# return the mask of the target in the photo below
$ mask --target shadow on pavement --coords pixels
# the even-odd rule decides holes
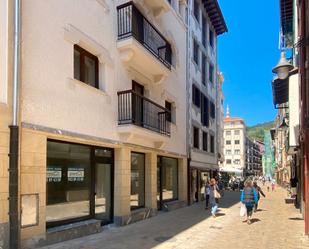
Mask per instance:
[[[220,217],[221,216],[225,216],[225,213],[217,213],[216,216]]]
[[[303,218],[295,217],[291,218],[288,219],[290,220],[301,221],[305,220]]]
[[[133,249],[137,248],[150,249],[155,247],[167,241],[176,241],[179,239],[175,236],[181,233],[208,219],[213,219],[210,210],[205,210],[205,200],[192,205],[169,212],[160,211],[157,216],[126,226],[120,227],[111,227],[110,229],[104,230],[100,233],[77,239],[68,247],[61,247],[60,243],[58,249],[63,248],[92,248],[88,245],[102,243],[99,248],[104,249],[124,248],[124,244],[126,249]],[[219,201],[219,209],[229,208],[240,202],[240,192],[225,191],[224,196]],[[226,214],[218,210],[217,219],[221,219]],[[209,228],[212,229],[222,229],[222,227],[214,225]]]
[[[268,211],[266,209],[258,209],[256,210],[257,212]]]
[[[260,219],[256,218],[252,218],[251,220],[251,224],[261,221]]]

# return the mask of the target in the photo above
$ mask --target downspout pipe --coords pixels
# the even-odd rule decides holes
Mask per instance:
[[[18,115],[18,100],[19,96],[18,92],[19,88],[20,62],[20,0],[14,0],[14,32],[13,65],[13,74],[12,97],[12,124],[9,126],[10,130],[10,137],[9,160],[9,224],[10,228],[9,243],[9,249],[19,249],[20,247],[19,210],[18,205],[19,177],[18,166],[18,162],[19,138]]]
[[[190,7],[191,6],[187,5],[187,9],[186,22],[187,26],[186,35],[186,89],[186,95],[185,93],[187,105],[186,106],[186,139],[187,161],[187,205],[191,205],[191,181],[190,170],[191,158],[190,133],[190,129],[191,131],[190,124],[191,124],[190,119],[191,118],[190,111],[191,106],[190,103],[190,88],[191,90],[190,83],[190,67],[189,63],[190,49],[189,45],[190,39]]]

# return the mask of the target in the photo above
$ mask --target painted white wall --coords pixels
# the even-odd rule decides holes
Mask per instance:
[[[188,129],[191,152],[191,165],[200,168],[204,167],[207,168],[211,168],[206,164],[218,164],[217,159],[217,143],[219,134],[217,134],[217,117],[220,115],[217,111],[217,90],[218,92],[217,83],[217,37],[213,27],[207,14],[202,6],[202,2],[200,0],[200,20],[197,20],[193,11],[193,1],[188,1],[188,9],[189,21],[188,25],[189,29],[188,52],[188,86],[189,93],[188,97],[189,103],[189,125],[190,129]],[[210,117],[210,127],[205,127],[201,125],[201,114],[200,109],[193,105],[192,100],[192,84],[195,84],[204,95],[216,105],[216,119],[212,120]],[[210,134],[215,135],[215,153],[206,152],[202,150],[202,131],[208,132],[208,150],[210,150]],[[198,150],[193,147],[193,125],[200,129],[200,149]],[[202,51],[206,56],[206,65],[207,69],[206,73],[207,83],[205,87],[202,83]],[[194,38],[199,43],[199,65],[196,64],[193,59],[193,42]],[[207,27],[206,38],[206,48],[203,47],[202,38],[202,13],[206,18]],[[214,70],[213,83],[209,83],[209,63],[213,64]],[[213,30],[214,34],[214,48],[211,47],[209,41],[209,29]]]
[[[120,58],[117,46],[117,6],[128,1],[120,0],[115,1],[109,0],[70,0],[62,1],[44,0],[28,0],[23,2],[22,35],[22,121],[33,124],[119,141],[120,137],[117,129],[118,123],[117,115],[118,107],[117,92],[131,89],[133,78],[143,79],[143,72],[128,72]],[[148,98],[163,106],[166,99],[166,92],[171,93],[177,102],[176,115],[176,125],[172,125],[172,132],[162,149],[171,152],[185,154],[186,108],[185,86],[186,82],[186,32],[185,27],[170,10],[157,20],[149,12],[147,18],[163,33],[170,34],[174,41],[177,53],[177,63],[163,83],[157,85],[149,84],[145,81],[140,83],[145,85]],[[98,56],[101,61],[99,67],[99,90],[73,79],[73,42],[80,41],[82,47]],[[136,138],[133,143],[153,147],[153,143],[145,139]]]
[[[289,77],[289,146],[292,147],[296,147],[299,145],[299,141],[300,121],[300,117],[299,112],[300,114],[300,109],[299,102],[300,104],[299,87],[299,76],[300,75],[296,74]],[[292,150],[291,153],[297,153]]]
[[[7,104],[8,90],[8,79],[7,75],[8,65],[8,16],[8,0],[1,0],[0,3],[0,35],[1,33],[0,40],[0,92],[0,103]]]
[[[230,120],[232,121],[225,121],[224,124],[224,156],[225,160],[223,164],[223,169],[233,169],[231,168],[240,169],[244,169],[246,162],[245,163],[246,157],[246,148],[245,144],[246,140],[246,127],[244,123],[240,121],[236,121]],[[234,162],[235,158],[240,160],[240,164],[235,164]],[[231,141],[231,145],[226,145],[226,140],[230,140]],[[237,145],[235,144],[235,140],[239,140],[241,144]],[[226,162],[229,158],[232,162],[231,164],[227,164]],[[235,135],[235,130],[239,130],[239,135]],[[232,135],[227,135],[225,131],[230,131]],[[240,154],[235,154],[235,150],[240,150]],[[231,150],[231,154],[227,154],[226,152],[227,150]]]

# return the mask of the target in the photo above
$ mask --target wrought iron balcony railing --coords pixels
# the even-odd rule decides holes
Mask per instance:
[[[132,124],[154,131],[164,135],[170,136],[170,123],[168,120],[171,114],[169,110],[161,106],[147,98],[137,93],[132,90],[127,90],[116,93],[118,94],[118,124],[121,125],[128,124]]]
[[[161,62],[169,69],[171,68],[171,63],[172,53],[170,44],[160,33],[142,14],[132,2],[127,3],[117,7],[118,21],[118,40],[124,39],[129,37],[133,37],[145,47],[149,51]]]

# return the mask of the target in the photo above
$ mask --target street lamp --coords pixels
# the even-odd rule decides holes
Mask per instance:
[[[279,79],[283,79],[281,80],[288,78],[289,72],[289,71],[293,69],[293,65],[289,63],[286,59],[285,50],[283,49],[282,48],[280,58],[278,63],[272,70],[272,72],[277,74]]]
[[[282,122],[279,126],[279,128],[284,130],[288,128],[289,127],[286,121],[286,117],[283,117]]]

